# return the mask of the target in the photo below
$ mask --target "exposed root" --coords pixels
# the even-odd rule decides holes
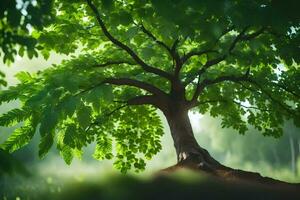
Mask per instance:
[[[298,183],[295,184],[273,179],[268,177],[263,177],[258,173],[245,171],[231,168],[214,161],[214,160],[211,156],[207,162],[204,158],[205,156],[194,155],[190,155],[185,159],[180,161],[175,165],[162,170],[162,172],[174,172],[180,169],[190,169],[194,171],[200,171],[216,177],[226,181],[233,181],[249,183],[258,184],[265,186],[270,186],[275,189],[275,188],[286,189],[296,189],[300,190],[300,184]]]

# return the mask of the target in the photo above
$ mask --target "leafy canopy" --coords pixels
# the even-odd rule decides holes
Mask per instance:
[[[278,137],[282,134],[282,125],[285,119],[293,119],[295,124],[300,126],[300,78],[299,61],[300,39],[299,35],[300,19],[298,12],[298,1],[290,0],[285,2],[269,0],[257,1],[213,0],[138,0],[105,0],[99,1],[85,0],[55,0],[52,13],[55,17],[52,23],[41,30],[33,30],[32,35],[38,42],[40,53],[47,59],[51,51],[69,55],[69,59],[35,74],[22,72],[17,75],[20,83],[0,93],[0,103],[19,99],[23,105],[0,116],[0,125],[9,126],[19,122],[24,122],[23,126],[15,130],[1,147],[12,152],[27,144],[38,130],[41,136],[39,155],[43,157],[55,142],[65,161],[69,164],[74,156],[80,156],[83,147],[95,140],[97,144],[94,155],[96,159],[115,159],[115,166],[123,172],[133,167],[138,170],[145,168],[144,158],[150,158],[161,149],[160,137],[163,133],[162,126],[156,111],[157,107],[164,112],[172,102],[178,102],[196,111],[222,117],[222,127],[232,127],[243,134],[247,129],[247,124],[251,125],[266,135]]]
[[[33,28],[38,30],[42,29],[44,25],[49,24],[52,18],[51,13],[52,0],[1,0],[0,5],[0,55],[4,63],[9,65],[14,60],[17,55],[23,57],[26,52],[29,58],[38,57],[38,49],[41,48],[37,43],[37,40],[30,33]],[[0,70],[0,85],[7,86],[7,82],[5,80],[5,74]]]
[[[3,55],[3,63],[9,63],[14,61],[14,57],[17,55],[23,56],[26,51],[29,58],[31,58],[34,56],[38,57],[37,47],[37,40],[29,34],[33,28],[40,30],[42,29],[44,25],[49,24],[52,18],[51,14],[52,0],[34,0],[36,1],[28,0],[1,0],[0,7],[0,28],[1,32],[0,45],[1,50],[0,55]]]

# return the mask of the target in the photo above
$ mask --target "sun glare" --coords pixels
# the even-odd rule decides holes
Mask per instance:
[[[202,114],[194,112],[189,112],[189,115],[188,113],[193,129],[196,131],[201,129],[200,122],[200,121],[203,116]]]

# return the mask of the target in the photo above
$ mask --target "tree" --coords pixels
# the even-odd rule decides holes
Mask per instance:
[[[114,166],[124,172],[133,167],[138,170],[145,168],[144,158],[149,159],[161,149],[160,137],[163,133],[161,123],[156,110],[161,110],[168,122],[174,142],[179,165],[187,165],[215,173],[221,170],[233,170],[217,162],[205,149],[199,146],[194,136],[188,115],[189,110],[222,117],[222,127],[233,127],[243,135],[247,130],[247,123],[268,136],[280,137],[282,133],[282,125],[285,120],[291,120],[300,127],[300,112],[299,27],[298,2],[291,0],[284,2],[267,0],[263,1],[229,1],[163,0],[119,1],[105,0],[99,1],[87,0],[83,1],[57,0],[54,4],[55,21],[41,31],[33,31],[32,35],[38,40],[43,55],[47,58],[52,50],[64,54],[71,54],[68,60],[35,74],[21,72],[17,76],[21,83],[1,92],[0,97],[1,103],[19,99],[23,105],[4,114],[0,117],[0,125],[7,126],[20,122],[25,122],[23,126],[15,131],[2,145],[3,149],[12,152],[27,144],[38,129],[41,136],[39,155],[43,158],[55,141],[66,163],[70,163],[74,155],[81,155],[82,147],[94,141],[97,143],[94,155],[96,159],[115,159]]]

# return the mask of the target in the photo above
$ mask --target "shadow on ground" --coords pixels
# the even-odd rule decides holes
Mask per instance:
[[[60,185],[59,190],[51,191],[44,188],[42,193],[40,188],[36,188],[35,191],[40,191],[37,193],[33,191],[35,190],[18,193],[18,199],[69,200],[95,200],[99,199],[110,200],[151,200],[188,199],[196,199],[215,200],[220,199],[224,200],[229,199],[258,200],[264,200],[268,199],[273,200],[293,200],[300,199],[300,190],[296,189],[287,189],[268,187],[239,182],[225,182],[218,179],[188,172],[181,172],[170,175],[161,175],[150,178],[144,179],[131,176],[117,175],[108,176],[101,180],[96,178],[93,180],[78,182],[67,181]],[[16,199],[16,196],[11,195],[1,199]]]

